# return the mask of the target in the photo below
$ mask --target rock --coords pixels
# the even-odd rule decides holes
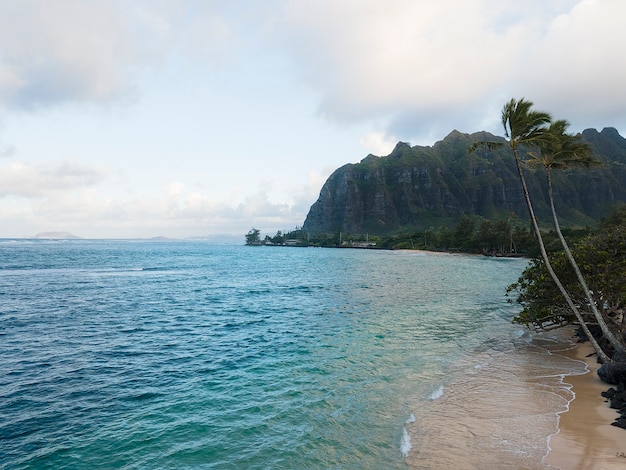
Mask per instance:
[[[622,416],[614,421],[611,425],[624,429],[626,429],[626,417]]]
[[[599,377],[603,382],[614,385],[620,384],[621,382],[626,383],[626,362],[612,362],[603,364],[597,371]]]
[[[615,389],[611,387],[607,391],[603,392],[601,392],[601,396],[610,400],[611,399],[615,396],[616,392],[617,393]]]
[[[620,410],[625,406],[626,406],[626,402],[624,399],[625,397],[621,395],[616,395],[616,396],[610,399],[610,408]]]
[[[625,352],[621,352],[617,351],[613,356],[613,360],[617,362],[626,362],[626,354]]]
[[[610,408],[618,410],[619,415],[613,423],[610,423],[614,426],[621,428],[626,429],[626,382],[620,382],[616,390],[612,387],[600,394],[609,400],[610,404]]]

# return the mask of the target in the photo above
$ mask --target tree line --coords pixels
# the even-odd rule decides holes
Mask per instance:
[[[283,246],[287,243],[291,246],[338,247],[366,247],[372,249],[388,249],[393,250],[406,249],[502,256],[520,255],[530,258],[539,255],[539,247],[531,229],[526,222],[521,220],[511,213],[507,218],[490,220],[477,216],[464,216],[453,226],[442,225],[421,230],[405,228],[394,234],[388,236],[350,233],[338,231],[330,233],[309,233],[299,228],[289,231],[277,231],[275,235],[262,235],[260,229],[252,228],[245,236],[245,244],[256,246],[264,245]],[[569,239],[579,240],[591,233],[591,228],[562,230]],[[556,234],[551,231],[544,234],[548,251],[558,250],[560,246]]]

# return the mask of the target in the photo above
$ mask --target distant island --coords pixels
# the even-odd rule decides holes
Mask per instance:
[[[53,231],[49,232],[40,232],[33,236],[28,237],[26,238],[41,239],[81,239],[81,238],[69,232],[59,231]]]

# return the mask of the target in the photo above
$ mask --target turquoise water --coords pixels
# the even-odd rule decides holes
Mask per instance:
[[[446,430],[435,430],[437,420],[455,426],[455,413],[435,419],[433,413],[455,395],[471,403],[476,384],[485,383],[492,365],[499,365],[495,377],[510,373],[518,382],[507,380],[500,389],[518,391],[529,363],[542,363],[541,375],[550,378],[542,389],[551,398],[538,413],[542,421],[523,424],[540,442],[523,457],[540,463],[547,439],[558,422],[556,412],[571,400],[559,379],[576,367],[551,360],[541,343],[510,322],[517,308],[506,303],[503,290],[524,270],[525,260],[367,250],[224,246],[188,241],[66,241],[4,240],[0,242],[0,468],[175,468],[234,469],[351,468],[378,469],[427,468],[440,457],[435,449],[446,441]],[[507,436],[498,452],[518,452],[523,447]],[[482,444],[494,455],[493,439]]]

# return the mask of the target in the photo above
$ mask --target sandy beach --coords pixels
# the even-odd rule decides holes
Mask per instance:
[[[573,349],[559,354],[586,362],[590,371],[584,375],[566,377],[565,381],[573,386],[575,398],[571,403],[568,411],[560,415],[560,432],[552,437],[550,443],[551,450],[544,462],[560,470],[618,470],[626,469],[626,430],[611,425],[618,415],[600,394],[611,386],[601,382],[597,375],[597,370],[600,366],[597,362],[590,343],[586,342]]]

